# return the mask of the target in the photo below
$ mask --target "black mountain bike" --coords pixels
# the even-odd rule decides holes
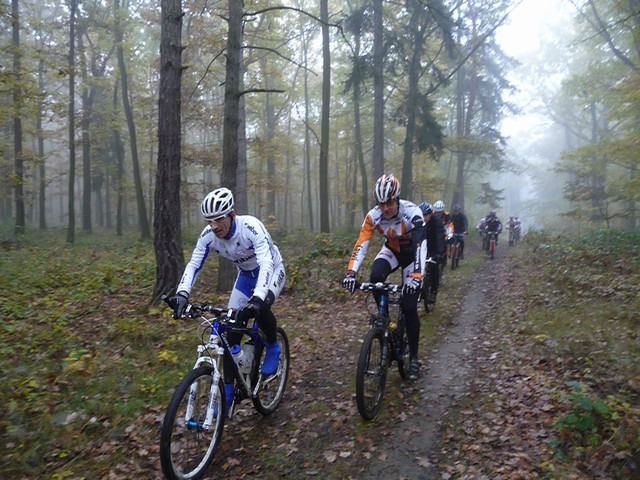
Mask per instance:
[[[400,376],[403,380],[407,378],[409,362],[409,352],[404,315],[400,307],[396,321],[391,321],[388,312],[388,304],[400,304],[402,285],[378,282],[380,283],[365,283],[357,284],[357,288],[366,292],[374,292],[380,295],[377,315],[371,315],[370,321],[371,327],[365,336],[359,354],[356,377],[356,400],[359,413],[365,419],[369,420],[374,418],[380,410],[386,383],[387,370],[395,360],[397,364]]]
[[[435,299],[430,298],[431,289],[430,278],[431,280],[430,274],[432,269],[438,270],[438,279],[440,276],[440,263],[431,257],[426,259],[426,270],[425,275],[423,278],[422,289],[419,301],[422,301],[425,309],[425,313],[429,313],[433,311],[435,307]]]

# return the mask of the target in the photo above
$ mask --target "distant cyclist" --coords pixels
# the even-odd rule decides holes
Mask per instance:
[[[440,219],[434,216],[431,205],[426,202],[422,202],[419,206],[423,213],[425,223],[427,246],[427,256],[440,263],[444,252],[444,227]],[[428,301],[435,304],[438,288],[440,281],[439,269],[436,265],[428,264],[426,273],[429,277],[429,285],[430,289]]]
[[[402,291],[401,308],[405,316],[410,355],[409,372],[409,379],[414,380],[418,378],[420,366],[418,358],[420,325],[417,306],[421,289],[427,250],[426,246],[424,220],[421,209],[412,202],[400,199],[400,184],[394,174],[381,176],[376,182],[373,192],[374,200],[376,204],[366,215],[358,237],[355,243],[346,274],[341,285],[353,293],[356,287],[356,275],[365,258],[370,241],[376,231],[385,237],[385,242],[372,264],[369,281],[373,283],[385,282],[389,274],[400,268],[402,272],[403,287]]]
[[[460,259],[464,259],[464,237],[468,232],[468,221],[466,216],[461,210],[459,205],[455,204],[452,208],[449,218],[453,226],[453,230],[454,234],[458,234],[462,236],[459,237],[460,243]]]
[[[444,252],[441,263],[442,264],[442,268],[446,267],[447,260],[448,254],[448,238],[453,232],[453,226],[450,221],[449,214],[445,209],[445,205],[442,200],[438,200],[432,205],[433,213],[434,217],[440,220],[444,227]]]
[[[487,216],[481,218],[479,222],[476,226],[476,230],[477,230],[482,240],[482,250],[485,251],[488,249],[488,245],[486,232],[485,229],[487,218]]]
[[[485,230],[487,233],[496,232],[496,246],[498,243],[498,237],[502,230],[502,223],[498,218],[495,211],[491,211],[488,215],[486,221]]]

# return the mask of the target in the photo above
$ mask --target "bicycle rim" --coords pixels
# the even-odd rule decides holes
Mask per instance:
[[[212,382],[212,367],[203,366],[189,372],[176,388],[166,412],[161,431],[160,448],[160,456],[162,469],[166,478],[170,480],[196,480],[202,478],[212,461],[223,432],[225,417],[223,413],[225,401],[222,380],[219,380],[217,396],[217,414],[213,419],[212,425],[208,429],[204,426],[208,404],[210,399]],[[191,396],[192,402],[192,412],[187,419],[188,403]]]
[[[373,419],[377,414],[380,408],[384,392],[386,380],[387,366],[383,360],[384,338],[384,331],[379,328],[373,328],[368,331],[364,338],[359,355],[356,377],[356,399],[358,410],[361,416],[368,420]]]
[[[258,412],[264,415],[268,415],[274,412],[280,403],[283,397],[288,377],[290,359],[290,355],[288,338],[282,328],[277,327],[277,337],[281,350],[277,373],[267,378],[262,378],[262,383],[258,392],[257,396],[252,399],[254,406]],[[260,347],[260,352],[256,351],[259,361],[255,362],[252,373],[252,387],[260,380],[260,375],[259,371],[264,357],[265,349]]]

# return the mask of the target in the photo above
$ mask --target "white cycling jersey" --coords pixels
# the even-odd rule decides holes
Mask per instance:
[[[195,248],[176,291],[184,291],[189,294],[209,254],[213,251],[233,262],[239,270],[258,276],[253,295],[263,300],[266,298],[275,270],[284,271],[282,267],[282,258],[278,248],[273,242],[269,233],[261,221],[250,215],[236,216],[227,238],[217,238],[208,224],[200,235]],[[280,284],[283,279],[275,279]]]

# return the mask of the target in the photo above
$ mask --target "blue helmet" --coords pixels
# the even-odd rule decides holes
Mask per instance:
[[[424,216],[433,212],[431,205],[427,202],[424,202],[418,205],[421,210],[423,213]]]

